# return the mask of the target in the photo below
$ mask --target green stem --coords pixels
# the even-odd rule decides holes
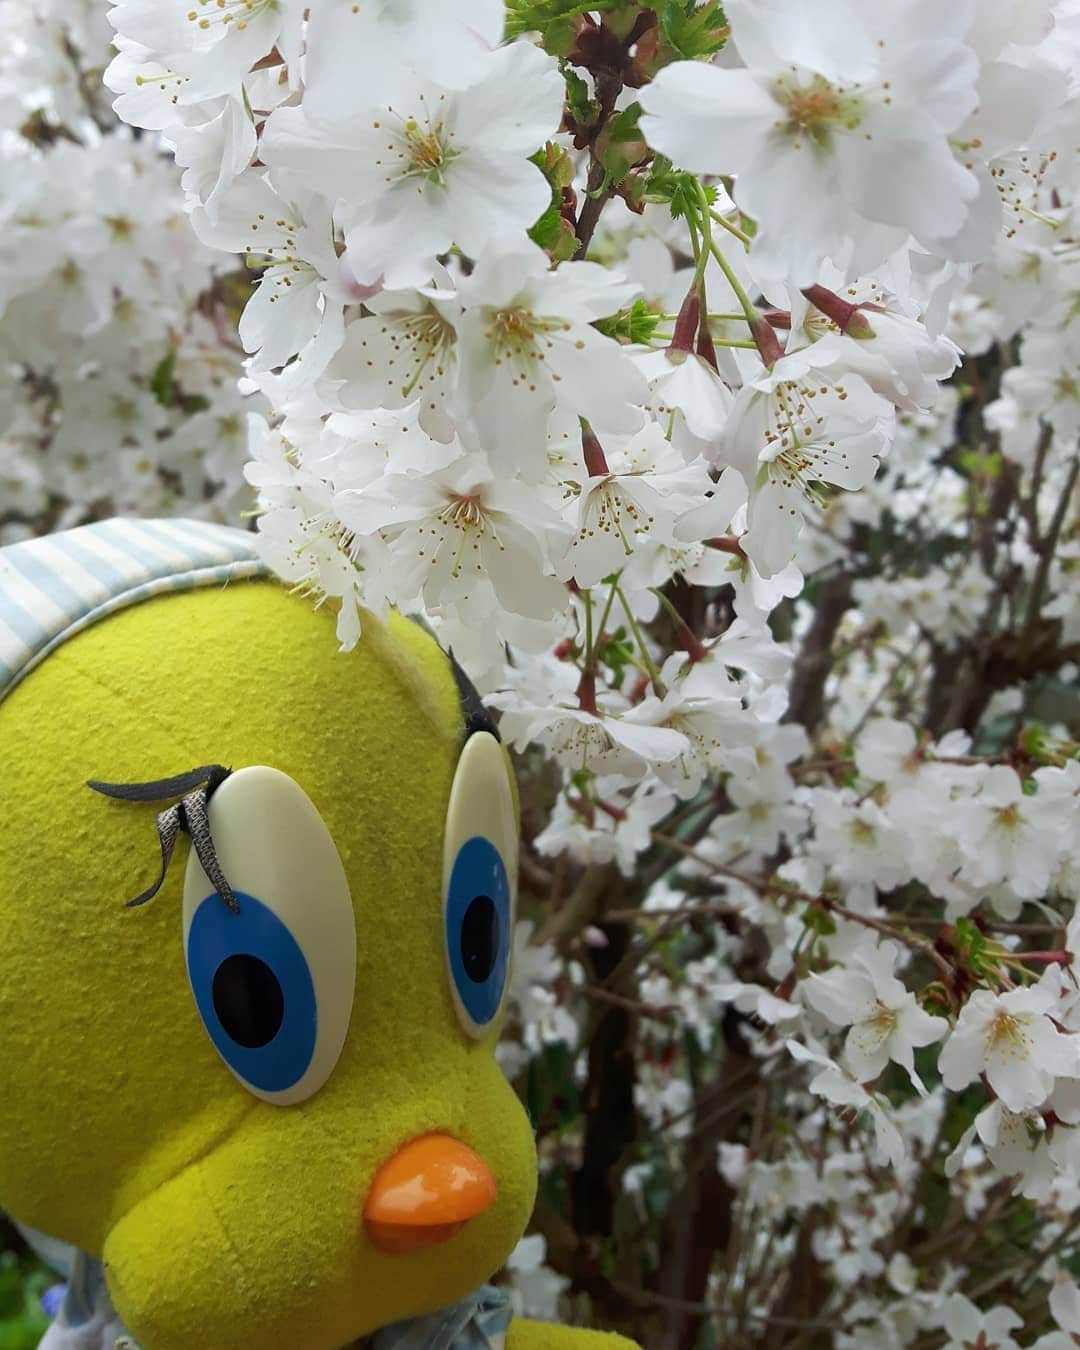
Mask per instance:
[[[709,205],[704,188],[700,181],[696,179],[697,196],[702,209],[698,224],[701,234],[701,254],[698,258],[695,277],[701,293],[703,308],[707,308],[705,298],[704,278],[710,255],[714,247]]]
[[[648,650],[643,635],[622,589],[616,583],[613,588],[617,594],[626,616],[630,628],[640,651],[643,665],[648,674],[654,690],[659,697],[663,697],[665,690],[660,678],[659,672]]]
[[[685,619],[667,596],[658,587],[649,587],[650,591],[654,594],[671,619],[674,626],[676,638],[679,644],[686,652],[692,662],[703,660],[708,656],[709,650],[693,631]]]
[[[598,638],[602,639],[605,632],[607,624],[614,601],[617,588],[617,582],[612,584],[605,607],[602,614],[598,630]]]
[[[753,340],[741,340],[725,339],[713,337],[713,345],[732,348],[756,349],[757,345]],[[662,334],[657,332],[652,335],[652,341],[667,345],[673,338],[674,334]],[[739,315],[740,320],[743,315]]]
[[[709,246],[711,242],[711,232],[707,232],[702,226],[702,222],[696,222],[689,213],[686,218],[696,265],[691,289],[699,287],[703,280],[709,257]]]
[[[676,625],[688,627],[686,621],[668,597],[657,587],[649,587],[650,591],[657,599]]]
[[[743,308],[743,317],[752,325],[756,326],[758,321],[758,311],[739,281],[737,276],[719,248],[714,242],[710,240],[710,247],[733,292]]]
[[[709,214],[713,220],[743,243],[744,247],[749,248],[751,243],[751,237],[738,227],[711,208]]]
[[[707,316],[710,321],[732,321],[744,319],[745,315],[741,312],[710,312]],[[679,315],[671,314],[664,314],[657,317],[662,321],[675,321]]]

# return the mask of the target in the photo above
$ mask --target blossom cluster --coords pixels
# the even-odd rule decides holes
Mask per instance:
[[[183,513],[233,519],[248,501],[242,470],[251,400],[240,393],[239,347],[232,322],[214,296],[230,261],[192,236],[176,171],[153,142],[139,138],[112,117],[99,75],[109,60],[111,29],[100,6],[7,0],[0,7],[4,41],[0,64],[4,242],[0,267],[0,388],[4,412],[0,430],[0,538],[6,540],[44,526],[64,527],[109,510],[150,515]]]
[[[753,0],[603,0],[589,8],[544,0],[115,0],[106,84],[132,134],[102,134],[95,99],[52,52],[16,62],[20,79],[53,91],[39,127],[74,125],[83,144],[25,145],[44,171],[10,196],[4,325],[28,348],[10,351],[12,479],[33,514],[54,498],[92,503],[107,462],[111,502],[132,509],[238,510],[242,434],[262,553],[286,580],[334,604],[343,648],[389,607],[422,614],[475,679],[526,769],[524,894],[536,903],[519,930],[503,1067],[530,1093],[550,1193],[571,1176],[584,1246],[645,1231],[634,1280],[692,1228],[702,1271],[642,1293],[644,1308],[715,1319],[718,1343],[765,1344],[768,1327],[827,1325],[840,1345],[1069,1345],[1080,1327],[1071,1213],[1080,1192],[1079,780],[1076,693],[1080,648],[1080,10],[1075,1]],[[522,1309],[549,1315],[567,1291],[535,1234],[518,1251],[511,1274]],[[255,286],[240,291],[243,367],[223,342],[220,291],[239,260]],[[731,1223],[725,1235],[696,1204],[705,1157]],[[104,45],[89,10],[64,47]],[[999,1225],[1038,1216],[999,1260]],[[590,1046],[611,1040],[626,1021],[616,1056],[598,1069]],[[566,1123],[584,1097],[603,1126]],[[579,1218],[615,1177],[619,1196]],[[14,327],[32,296],[43,317]]]

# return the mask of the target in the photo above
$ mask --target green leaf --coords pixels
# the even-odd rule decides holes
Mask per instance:
[[[174,373],[176,361],[176,349],[170,349],[166,356],[159,362],[150,378],[150,388],[159,403],[164,407],[171,407],[175,400],[175,394]]]
[[[672,48],[676,58],[695,60],[709,58],[724,47],[728,34],[728,26],[720,0],[668,0],[660,15],[661,31],[668,45]]]
[[[590,127],[597,117],[598,107],[596,100],[592,98],[587,81],[576,73],[565,60],[560,62],[560,67],[566,83],[567,91],[567,108],[574,121],[581,126]]]
[[[14,1317],[23,1305],[22,1275],[16,1254],[11,1251],[5,1251],[0,1254],[0,1321]]]
[[[572,258],[577,249],[578,242],[572,226],[562,213],[563,190],[573,181],[573,163],[564,149],[550,142],[530,158],[543,172],[551,188],[552,198],[548,207],[528,232],[530,238],[547,252],[556,262]]]
[[[510,39],[526,33],[538,32],[546,50],[556,55],[566,55],[573,46],[576,34],[573,21],[585,13],[609,10],[620,7],[626,0],[506,0],[506,37]]]
[[[599,331],[607,336],[623,342],[634,343],[646,343],[650,341],[662,317],[650,310],[645,301],[638,299],[628,308],[611,317],[597,321],[592,325]]]
[[[625,626],[620,626],[613,633],[607,634],[599,649],[599,662],[610,670],[609,684],[614,688],[620,688],[628,670],[633,667],[635,652],[635,645]]]
[[[836,926],[835,922],[827,910],[818,905],[808,905],[802,915],[804,926],[811,931],[821,936],[833,936],[836,932]]]
[[[562,214],[558,206],[553,203],[527,232],[530,239],[546,250],[555,261],[565,261],[572,258],[577,249],[577,238],[570,224]]]
[[[667,204],[674,218],[684,217],[688,214],[696,216],[700,208],[699,181],[694,174],[675,168],[670,160],[658,153],[654,158],[643,197],[648,202]],[[704,192],[710,204],[714,203],[717,195],[715,187],[705,185]]]
[[[648,148],[641,134],[638,123],[642,110],[640,103],[634,102],[617,114],[603,131],[600,155],[605,171],[605,178],[601,191],[620,185],[631,168],[640,163],[648,155]]]
[[[972,920],[966,917],[959,917],[955,923],[957,953],[962,967],[981,978],[996,971],[999,967],[1001,950],[1000,946],[985,935]]]
[[[1021,750],[1032,758],[1041,762],[1048,757],[1048,739],[1045,728],[1036,722],[1025,727],[1021,732],[1018,738],[1018,745]]]

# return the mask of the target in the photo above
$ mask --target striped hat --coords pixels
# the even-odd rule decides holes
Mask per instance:
[[[197,520],[150,520],[115,518],[0,548],[0,700],[60,643],[107,615],[156,595],[269,574],[269,568],[256,556],[253,533]]]

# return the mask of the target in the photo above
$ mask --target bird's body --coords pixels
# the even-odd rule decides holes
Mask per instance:
[[[66,639],[0,702],[4,775],[0,789],[0,1065],[0,1205],[21,1221],[101,1258],[116,1311],[143,1350],[334,1350],[464,1299],[500,1268],[522,1232],[534,1202],[536,1160],[529,1122],[493,1058],[501,1002],[496,927],[512,922],[513,786],[491,731],[469,726],[453,666],[431,637],[409,621],[370,622],[355,653],[338,652],[331,621],[271,580],[250,578],[142,600]],[[124,902],[146,889],[160,865],[154,805],[106,799],[88,780],[132,785],[215,764],[234,770],[208,802],[219,862],[237,895],[234,913],[195,861],[173,863],[153,900],[132,909]],[[512,1320],[507,1350],[602,1350],[628,1341]],[[480,865],[499,874],[489,885],[455,918],[454,893]],[[241,980],[242,1006],[223,1002],[225,966]],[[297,1064],[270,1053],[288,1030]],[[269,1004],[258,1007],[262,979],[274,986]],[[221,1029],[240,1038],[234,1056]]]

